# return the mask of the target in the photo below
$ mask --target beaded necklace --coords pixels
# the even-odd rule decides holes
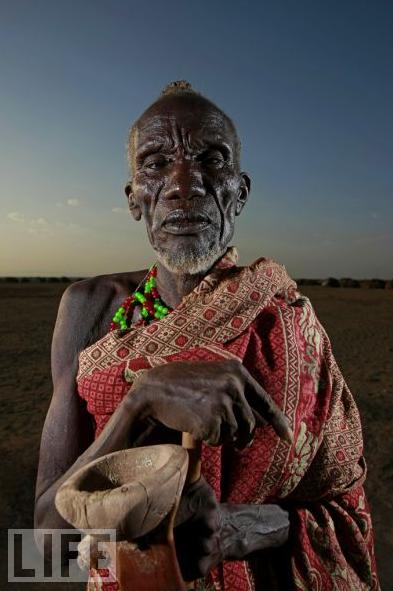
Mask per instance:
[[[110,330],[121,329],[126,329],[131,327],[132,317],[132,313],[136,306],[140,306],[140,318],[133,326],[147,325],[150,321],[158,320],[163,318],[173,310],[169,307],[165,306],[159,295],[156,285],[157,266],[154,264],[150,269],[144,281],[138,287],[132,295],[128,296],[115,313],[110,326]]]

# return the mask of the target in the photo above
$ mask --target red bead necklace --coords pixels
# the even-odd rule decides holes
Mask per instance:
[[[154,264],[150,269],[143,283],[139,285],[137,289],[132,295],[128,296],[118,309],[112,319],[110,330],[121,329],[125,330],[131,327],[133,311],[138,305],[140,308],[140,319],[132,326],[146,325],[153,321],[163,318],[173,310],[166,306],[160,298],[156,285],[157,268]]]

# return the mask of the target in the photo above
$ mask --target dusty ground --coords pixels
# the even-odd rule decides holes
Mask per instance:
[[[393,396],[393,290],[303,287],[303,292],[310,297],[331,339],[336,357],[357,401],[363,421],[366,455],[369,471],[366,487],[372,508],[376,539],[376,547],[382,590],[387,591],[393,588],[393,441],[390,430],[393,424],[392,400]],[[0,455],[2,459],[1,482],[1,527],[32,527],[33,498],[40,434],[51,394],[50,363],[50,342],[59,300],[65,285],[1,284],[0,289],[0,345],[1,365],[0,374],[1,392],[0,437]],[[45,585],[45,589],[56,591],[75,590],[76,586]],[[6,561],[6,548],[3,537],[1,548],[3,568]],[[13,584],[8,586],[10,590],[27,589],[27,585]],[[6,573],[1,572],[0,589],[5,587]],[[37,585],[32,589],[38,591],[43,586]]]

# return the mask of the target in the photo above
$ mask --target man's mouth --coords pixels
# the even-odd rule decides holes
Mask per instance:
[[[205,214],[198,212],[187,211],[178,209],[171,212],[166,216],[162,225],[165,231],[172,234],[184,235],[191,234],[195,234],[202,231],[210,225],[210,218]]]

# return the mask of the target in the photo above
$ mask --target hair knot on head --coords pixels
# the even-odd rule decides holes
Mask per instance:
[[[199,94],[194,90],[192,86],[188,81],[184,80],[179,80],[177,81],[173,81],[168,84],[161,92],[161,96],[165,96],[175,94],[184,93]]]

